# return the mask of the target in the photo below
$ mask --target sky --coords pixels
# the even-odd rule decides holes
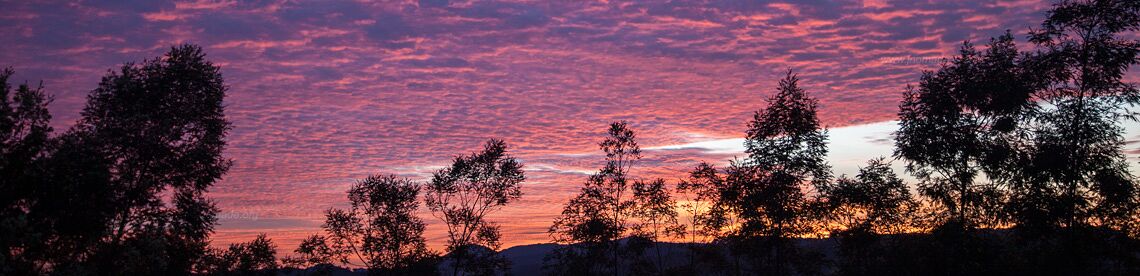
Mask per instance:
[[[264,232],[288,253],[308,234],[318,233],[325,209],[348,206],[344,193],[353,182],[370,174],[395,174],[423,182],[457,155],[476,151],[486,139],[502,138],[525,167],[524,197],[489,217],[502,224],[504,247],[550,241],[546,231],[563,204],[604,161],[598,146],[609,121],[628,120],[646,151],[632,173],[639,178],[662,177],[674,183],[699,161],[723,164],[741,152],[746,123],[774,92],[777,81],[789,69],[801,76],[801,86],[820,101],[819,117],[831,130],[831,161],[838,174],[851,174],[867,159],[890,155],[898,102],[906,86],[916,84],[923,70],[935,70],[942,58],[954,55],[964,39],[983,43],[1009,29],[1024,48],[1027,29],[1040,25],[1049,1],[892,1],[886,0],[814,1],[451,1],[445,0],[361,2],[351,1],[0,1],[0,65],[16,69],[15,80],[41,83],[55,98],[50,107],[58,133],[75,123],[88,93],[109,70],[126,62],[154,58],[180,42],[203,46],[209,59],[221,67],[227,85],[226,114],[233,124],[225,154],[235,165],[208,193],[222,210],[213,240],[215,246],[248,240]],[[422,207],[430,247],[442,249],[446,229]],[[1135,144],[1129,143],[1129,161],[1137,161]],[[1128,141],[1138,140],[1131,126]],[[1126,79],[1140,80],[1134,71]]]

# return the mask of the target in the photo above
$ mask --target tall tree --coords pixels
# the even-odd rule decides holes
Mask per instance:
[[[905,160],[906,170],[918,179],[917,190],[928,202],[929,218],[923,226],[932,229],[928,247],[913,258],[924,260],[924,267],[934,267],[952,274],[971,273],[998,273],[994,256],[1001,253],[991,240],[976,229],[1007,226],[1006,208],[1009,196],[1008,187],[1016,185],[1027,158],[1027,126],[1024,121],[1038,108],[1032,103],[1032,91],[1040,84],[1039,76],[1022,65],[1026,57],[1018,52],[1009,32],[991,40],[984,51],[979,51],[968,41],[963,43],[958,56],[944,62],[936,72],[925,71],[917,88],[907,87],[899,112],[900,128],[895,134],[895,157]]]
[[[433,214],[444,222],[448,228],[448,257],[451,261],[453,275],[458,275],[462,271],[469,274],[488,275],[506,269],[509,263],[495,252],[501,247],[499,226],[485,219],[487,215],[518,199],[522,196],[520,185],[525,179],[521,163],[507,153],[507,144],[501,140],[493,139],[485,144],[482,151],[463,156],[457,156],[450,166],[436,172],[426,190],[426,204]]]
[[[1132,231],[1136,237],[1140,230],[1140,192],[1122,151],[1124,143],[1119,123],[1123,118],[1135,119],[1135,115],[1125,108],[1140,103],[1140,92],[1133,83],[1124,82],[1123,77],[1130,67],[1140,63],[1140,41],[1127,34],[1140,30],[1140,2],[1118,0],[1089,0],[1085,1],[1063,1],[1054,5],[1040,29],[1031,32],[1029,40],[1041,48],[1025,63],[1043,78],[1044,86],[1034,94],[1048,105],[1039,111],[1036,117],[1038,125],[1025,185],[1021,191],[1017,218],[1021,222],[1038,228],[1101,226],[1123,231]]]
[[[740,207],[729,200],[735,198],[739,189],[738,185],[746,182],[737,180],[745,167],[735,160],[725,170],[721,171],[711,164],[703,162],[699,164],[689,173],[689,177],[677,184],[677,191],[688,197],[688,202],[682,205],[683,209],[690,214],[689,223],[690,236],[689,269],[694,273],[708,272],[716,271],[718,266],[725,266],[717,263],[725,262],[726,257],[720,246],[725,245],[733,245],[735,233],[739,230],[738,218],[740,213]],[[730,269],[741,275],[743,269],[739,256],[733,256],[733,262]],[[699,244],[705,240],[710,242],[706,245]]]
[[[794,246],[792,238],[816,233],[818,214],[804,191],[827,185],[831,178],[830,165],[825,162],[827,134],[821,127],[816,112],[818,102],[798,86],[799,78],[790,71],[779,81],[777,94],[768,99],[768,107],[756,112],[747,132],[745,146],[748,157],[743,160],[734,160],[722,173],[709,164],[700,164],[677,189],[696,195],[696,199],[710,202],[708,209],[696,220],[705,234],[730,242],[736,259],[733,265],[739,274],[750,267],[758,273],[781,274],[810,273],[815,263]],[[751,260],[748,265],[740,263],[740,256],[748,256]]]
[[[33,89],[26,84],[19,85],[14,94],[9,79],[14,72],[11,68],[0,69],[0,274],[35,274],[44,272],[46,259],[63,252],[51,252],[45,242],[53,242],[43,238],[54,236],[45,229],[38,229],[36,218],[30,217],[32,207],[38,205],[35,197],[42,175],[41,166],[51,145],[50,134],[52,130],[50,123],[51,117],[46,106],[52,100],[45,93],[41,87]]]
[[[226,89],[218,67],[207,61],[200,47],[193,45],[183,45],[173,48],[162,57],[136,64],[128,63],[104,77],[97,88],[90,93],[80,121],[71,131],[75,135],[85,137],[86,142],[109,160],[115,209],[104,245],[92,258],[103,273],[165,273],[184,274],[205,252],[209,235],[215,222],[216,206],[205,197],[205,192],[230,168],[231,162],[221,155],[225,145],[224,138],[231,125],[225,118],[223,103]]]
[[[908,88],[899,112],[900,128],[896,135],[895,156],[906,160],[907,170],[919,179],[919,192],[941,208],[937,223],[965,228],[998,226],[1003,222],[1002,209],[1006,195],[1001,187],[1016,176],[1024,159],[1024,128],[1018,125],[1032,109],[1030,99],[1035,77],[1018,65],[1023,57],[1018,54],[1009,32],[991,40],[985,52],[980,52],[969,42],[964,43],[958,56],[946,63],[936,72],[925,72],[917,89]]]
[[[747,132],[745,146],[748,157],[744,162],[745,168],[737,170],[733,179],[741,183],[732,185],[738,189],[734,196],[720,199],[736,204],[741,225],[735,236],[747,243],[758,243],[764,250],[747,250],[748,254],[762,253],[766,258],[753,264],[774,274],[790,273],[786,264],[798,258],[787,256],[797,253],[789,238],[813,233],[815,223],[804,191],[830,181],[830,167],[824,159],[827,153],[827,132],[821,128],[816,112],[818,101],[808,96],[805,90],[798,86],[799,78],[789,71],[779,83],[777,94],[770,98],[766,108],[756,112]]]
[[[411,180],[390,175],[386,176],[374,175],[356,183],[348,190],[348,198],[352,206],[347,210],[329,209],[326,214],[326,221],[322,226],[328,235],[327,239],[332,245],[325,245],[326,238],[318,236],[306,241],[306,246],[313,248],[312,257],[320,258],[323,254],[323,248],[330,248],[336,259],[343,264],[366,267],[371,275],[414,275],[428,273],[435,273],[435,254],[427,249],[423,235],[425,227],[424,222],[414,214],[419,207],[418,196],[422,187]],[[328,261],[322,258],[314,261]]]
[[[640,217],[661,222],[675,222],[676,211],[671,209],[671,199],[664,189],[664,180],[657,180],[650,182],[632,181],[629,174],[635,162],[641,158],[641,150],[635,139],[636,135],[624,120],[609,124],[608,136],[598,145],[606,154],[606,162],[603,168],[588,178],[578,195],[569,201],[548,231],[556,243],[564,245],[548,256],[548,267],[554,274],[622,274],[630,263],[625,260],[639,261],[642,244],[628,241],[623,245],[619,240],[629,234],[637,234],[630,230],[643,229],[636,220]],[[631,191],[631,186],[638,187]],[[649,240],[656,241],[656,237]]]
[[[25,183],[32,176],[28,173],[34,169],[36,161],[42,158],[50,145],[50,135],[52,131],[50,124],[51,116],[46,106],[52,101],[40,87],[34,89],[26,84],[19,85],[14,94],[9,79],[14,72],[11,68],[0,69],[0,158],[0,201],[5,213],[17,211],[20,199],[27,197],[32,186]],[[15,216],[3,216],[9,218]]]

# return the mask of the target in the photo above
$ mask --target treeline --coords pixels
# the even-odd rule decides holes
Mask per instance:
[[[543,273],[559,275],[786,275],[1045,274],[1140,275],[1140,188],[1125,156],[1122,122],[1137,119],[1127,108],[1140,102],[1140,91],[1122,78],[1140,59],[1140,41],[1127,38],[1140,29],[1140,1],[1089,0],[1056,3],[1041,26],[1028,32],[1030,46],[1020,51],[1009,32],[991,39],[981,50],[968,42],[937,70],[924,73],[917,86],[903,92],[893,156],[872,159],[853,176],[834,176],[826,160],[828,135],[816,116],[818,102],[799,86],[800,79],[790,71],[778,84],[778,90],[747,124],[745,155],[721,167],[703,162],[678,182],[636,177],[641,152],[635,133],[625,121],[612,123],[599,147],[605,154],[605,165],[589,177],[547,230],[558,247],[545,258]],[[322,232],[306,238],[295,251],[278,260],[276,247],[267,236],[221,248],[208,247],[218,208],[204,195],[232,164],[221,155],[230,124],[224,117],[225,86],[219,71],[195,45],[182,45],[160,57],[110,70],[90,93],[80,120],[66,131],[53,135],[47,105],[52,99],[39,87],[9,85],[10,69],[0,74],[0,275],[330,274],[341,266],[362,267],[374,275],[493,275],[506,273],[511,263],[499,253],[502,234],[487,216],[520,199],[525,173],[502,140],[489,140],[480,151],[459,156],[424,183],[391,175],[374,175],[358,181],[347,191],[348,208],[327,210]],[[445,252],[431,251],[424,243],[425,222],[414,214],[422,203],[448,230]],[[662,245],[663,241],[688,241],[685,260],[678,263]],[[802,245],[811,238],[836,241],[836,253]],[[890,167],[900,161],[918,182],[908,186]]]

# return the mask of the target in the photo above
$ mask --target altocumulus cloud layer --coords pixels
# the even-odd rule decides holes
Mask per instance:
[[[595,145],[608,121],[631,120],[647,153],[638,170],[642,177],[681,178],[685,170],[701,160],[720,162],[740,153],[736,142],[750,116],[774,90],[776,80],[789,67],[799,73],[807,90],[821,99],[821,116],[829,126],[871,125],[833,130],[833,140],[844,142],[842,153],[865,144],[873,153],[836,158],[839,163],[889,154],[891,120],[904,85],[916,83],[921,70],[935,68],[940,57],[954,54],[962,40],[984,41],[1011,28],[1023,40],[1026,29],[1038,24],[1049,4],[1042,1],[709,1],[634,3],[611,1],[432,1],[347,1],[57,1],[5,1],[0,16],[0,65],[15,67],[18,80],[41,81],[56,98],[52,108],[57,129],[64,129],[76,120],[85,95],[108,69],[127,61],[157,56],[175,43],[200,43],[222,68],[230,89],[226,110],[234,124],[227,153],[236,165],[211,194],[224,209],[215,242],[223,245],[264,231],[290,251],[302,236],[317,230],[324,209],[344,205],[343,191],[356,179],[371,173],[392,173],[423,180],[456,154],[476,150],[485,138],[504,138],[527,166],[529,179],[524,199],[493,218],[504,223],[506,246],[546,241],[545,228],[584,177],[602,164]],[[426,213],[431,243],[438,248],[443,229]]]

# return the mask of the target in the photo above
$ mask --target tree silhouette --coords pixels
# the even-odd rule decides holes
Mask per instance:
[[[910,227],[911,217],[917,209],[917,202],[912,198],[907,186],[894,172],[890,167],[890,163],[883,158],[869,160],[865,167],[860,168],[858,173],[854,179],[843,177],[832,183],[826,183],[818,187],[821,205],[825,208],[829,221],[838,227],[834,232],[854,232],[876,234],[890,234],[905,233]]]
[[[326,238],[318,236],[306,240],[304,251],[298,251],[318,262],[327,261],[327,249],[331,248],[331,252],[340,263],[366,267],[370,275],[414,275],[428,273],[435,273],[435,254],[427,249],[423,235],[424,222],[413,213],[419,208],[418,196],[422,186],[410,180],[390,175],[384,176],[373,175],[354,184],[349,190],[347,195],[352,207],[347,210],[331,208],[326,213],[326,221],[322,226],[328,235],[327,239],[330,245],[324,244]]]
[[[5,255],[20,254],[2,261],[21,271],[75,274],[188,274],[206,252],[207,239],[212,230],[216,208],[203,194],[228,168],[230,163],[221,156],[229,123],[225,120],[222,105],[225,89],[218,67],[206,61],[200,48],[191,44],[173,48],[161,58],[122,66],[118,72],[110,72],[90,94],[81,119],[71,130],[55,139],[48,139],[50,114],[43,107],[49,100],[39,89],[19,88],[14,98],[16,107],[8,101],[8,71],[4,71],[4,104],[0,107],[5,157],[2,165],[5,212],[26,212],[25,214],[5,213],[4,233],[14,229],[33,236],[4,238]]]
[[[921,265],[953,274],[970,273],[998,273],[1000,248],[982,229],[1007,226],[1008,187],[1018,182],[1027,159],[1028,125],[1025,121],[1036,108],[1032,101],[1032,92],[1040,83],[1038,74],[1021,65],[1026,57],[1018,53],[1011,34],[1007,33],[990,40],[985,51],[979,51],[970,42],[963,42],[958,56],[943,63],[937,71],[924,73],[917,88],[908,87],[899,111],[900,127],[896,134],[894,156],[905,160],[907,171],[918,179],[918,192],[927,199],[930,215],[924,227],[933,229],[929,238],[919,245],[924,248],[911,258],[923,260]]]
[[[116,274],[148,274],[161,272],[184,273],[204,254],[215,219],[216,208],[204,195],[207,189],[227,171],[231,162],[223,158],[224,138],[231,125],[224,117],[222,102],[226,91],[219,69],[206,59],[200,47],[193,45],[183,45],[173,48],[161,58],[145,61],[141,64],[127,63],[116,72],[110,72],[88,96],[88,102],[82,113],[82,118],[72,131],[81,136],[90,136],[90,145],[109,158],[114,202],[118,203],[104,245],[91,260],[97,261],[100,272]],[[169,200],[163,200],[163,192],[172,194]]]
[[[435,173],[426,193],[426,204],[435,216],[442,220],[448,227],[448,257],[451,261],[453,276],[462,271],[470,274],[489,275],[504,269],[510,264],[496,252],[501,244],[498,225],[486,220],[486,215],[521,197],[520,185],[525,179],[522,164],[506,153],[507,145],[501,140],[492,139],[485,144],[481,152],[456,157],[451,165]]]
[[[883,158],[871,159],[865,167],[860,168],[859,172],[854,179],[843,177],[834,182],[819,186],[819,202],[827,219],[823,222],[828,226],[833,237],[839,237],[842,260],[840,264],[840,274],[851,275],[888,274],[897,273],[884,269],[892,266],[883,257],[895,249],[879,243],[880,235],[900,234],[907,231],[913,226],[912,219],[918,207],[918,202],[913,199],[906,185],[894,172]]]
[[[662,255],[660,243],[662,238],[675,237],[684,237],[686,228],[678,221],[677,205],[666,185],[665,180],[659,178],[651,181],[635,181],[632,186],[633,198],[632,214],[641,222],[635,226],[634,235],[642,237],[651,242],[654,249],[656,263],[654,267],[657,274],[662,274],[666,269],[666,264]]]
[[[1021,190],[1023,202],[1036,203],[1044,208],[1034,208],[1019,204],[1020,222],[1039,227],[1065,227],[1104,226],[1123,231],[1132,231],[1135,238],[1140,221],[1140,191],[1122,152],[1123,144],[1122,130],[1118,125],[1122,117],[1136,119],[1125,107],[1140,103],[1140,94],[1135,85],[1122,80],[1129,67],[1140,63],[1140,41],[1124,34],[1140,30],[1140,2],[1103,0],[1099,1],[1064,1],[1054,5],[1040,29],[1031,32],[1029,40],[1041,48],[1027,62],[1041,78],[1045,85],[1034,94],[1048,105],[1036,114],[1038,125],[1025,187]]]
[[[294,251],[295,255],[282,258],[282,263],[289,269],[301,270],[314,269],[314,274],[319,275],[331,275],[332,263],[336,257],[334,250],[329,245],[326,238],[323,236],[314,234],[303,240]]]
[[[1122,38],[1121,33],[1138,30],[1140,5],[1132,1],[1063,1],[1055,5],[1039,30],[1031,31],[1030,40],[1039,49],[1031,53],[1019,53],[1008,33],[992,40],[983,53],[967,43],[959,56],[935,72],[926,72],[918,89],[908,91],[900,112],[901,128],[896,139],[896,156],[908,160],[908,169],[921,179],[920,191],[944,209],[942,223],[960,228],[1015,226],[1020,234],[1013,248],[1001,249],[982,233],[966,234],[937,230],[933,233],[936,257],[930,257],[956,273],[995,269],[998,263],[989,259],[1007,249],[1016,252],[1011,260],[1027,272],[1074,274],[1122,273],[1115,268],[1135,266],[1135,241],[1121,242],[1120,234],[1135,230],[1140,194],[1122,153],[1123,140],[1119,120],[1134,116],[1123,107],[1140,101],[1135,85],[1121,82],[1122,74],[1139,61],[1140,42]],[[985,178],[989,183],[976,183],[975,178]]]
[[[45,228],[45,217],[39,214],[45,211],[52,212],[54,208],[45,209],[45,202],[36,201],[36,195],[44,191],[36,189],[42,186],[44,174],[41,168],[46,159],[45,154],[51,145],[50,136],[52,129],[49,124],[51,117],[46,106],[51,101],[40,86],[34,89],[25,84],[19,85],[14,94],[9,79],[14,72],[11,68],[0,69],[0,219],[0,274],[44,274],[44,266],[56,263],[55,255],[65,253],[51,250],[54,246],[62,246],[65,240],[53,240],[61,234]]]
[[[688,196],[689,201],[681,206],[690,214],[689,227],[690,231],[689,262],[689,268],[694,274],[709,270],[716,271],[716,266],[723,266],[722,262],[727,258],[719,247],[725,245],[731,246],[734,241],[733,235],[739,230],[738,216],[740,212],[739,207],[724,199],[735,198],[739,188],[733,185],[744,182],[735,180],[732,176],[738,176],[742,168],[738,162],[733,161],[725,171],[721,172],[711,164],[703,162],[698,165],[689,174],[689,178],[677,184],[677,191]],[[737,274],[742,273],[742,265],[738,256],[733,256],[732,267],[723,269],[733,271]],[[710,239],[710,244],[700,245],[697,237]]]
[[[47,108],[51,100],[40,87],[34,89],[25,84],[19,85],[14,94],[8,78],[15,72],[10,68],[6,68],[0,72],[0,158],[0,190],[1,198],[5,212],[18,212],[16,204],[18,200],[27,196],[32,185],[20,185],[16,182],[29,181],[29,173],[50,145],[49,137],[52,131],[50,124],[51,116]],[[12,218],[15,216],[5,216],[5,218]]]
[[[804,190],[812,188],[808,184],[820,185],[830,180],[830,166],[825,162],[827,133],[821,129],[816,113],[817,100],[808,96],[804,90],[798,87],[799,78],[789,71],[779,83],[778,93],[768,100],[768,107],[756,112],[747,132],[745,146],[748,157],[744,163],[747,167],[735,171],[732,180],[741,183],[730,185],[737,189],[734,196],[720,199],[738,207],[740,227],[735,235],[745,243],[760,243],[762,250],[747,250],[746,254],[755,255],[760,252],[767,257],[754,263],[758,268],[773,274],[792,273],[787,270],[787,263],[796,259],[796,251],[789,238],[814,233],[814,220]]]
[[[830,167],[824,159],[827,153],[827,132],[821,129],[816,113],[817,100],[808,96],[804,90],[798,87],[799,78],[790,71],[778,84],[778,93],[769,99],[767,108],[756,112],[747,132],[745,146],[748,157],[744,160],[734,160],[722,173],[708,163],[697,166],[687,181],[682,182],[678,189],[695,195],[698,200],[709,201],[709,208],[693,222],[699,222],[702,231],[728,243],[734,254],[735,261],[732,265],[738,275],[749,269],[754,273],[779,274],[813,273],[817,264],[810,262],[818,260],[797,249],[792,239],[815,233],[818,227],[815,203],[806,197],[804,190],[827,185],[831,177]],[[748,264],[741,263],[740,256],[750,256]]]
[[[635,140],[636,136],[624,120],[609,124],[608,135],[598,146],[606,153],[606,165],[587,179],[579,194],[568,202],[549,230],[554,241],[563,245],[547,257],[547,267],[553,274],[621,274],[626,267],[626,259],[631,264],[642,262],[641,253],[647,244],[635,241],[655,242],[659,236],[658,229],[664,229],[675,233],[676,218],[676,212],[662,180],[647,182],[636,181],[632,184],[628,176],[634,163],[641,158],[641,149]],[[646,220],[655,233],[628,240],[623,244],[619,239],[623,237],[633,229],[645,229],[634,220],[639,218]]]
[[[252,241],[230,245],[227,250],[213,249],[209,250],[200,265],[201,269],[200,273],[208,275],[273,275],[277,273],[278,265],[276,258],[276,245],[264,234],[260,234]]]
[[[990,41],[986,52],[978,52],[970,42],[963,43],[959,56],[945,64],[936,72],[924,72],[918,89],[908,88],[899,112],[900,128],[896,135],[895,156],[907,160],[907,170],[919,179],[919,191],[942,208],[936,223],[966,228],[998,226],[1002,220],[1001,210],[1005,195],[1001,187],[1017,174],[1022,150],[1021,136],[1024,132],[1017,119],[1022,118],[1029,109],[1029,93],[1033,87],[1031,73],[1018,68],[1019,55],[1009,33]],[[989,182],[975,180],[983,174]]]

